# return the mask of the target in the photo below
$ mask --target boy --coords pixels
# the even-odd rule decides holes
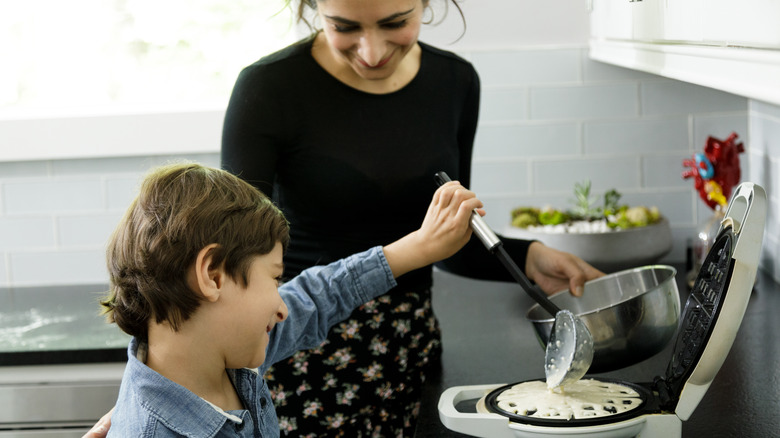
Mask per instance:
[[[270,394],[262,376],[267,367],[300,349],[314,347],[324,340],[330,327],[348,316],[353,309],[395,286],[395,277],[455,254],[470,238],[469,216],[481,203],[472,193],[453,181],[437,189],[420,229],[384,247],[377,247],[326,266],[312,268],[279,287],[283,270],[282,257],[289,238],[287,221],[269,199],[250,185],[227,172],[194,164],[164,166],[150,173],[109,242],[107,256],[111,287],[110,294],[102,303],[109,319],[134,337],[128,349],[128,361],[108,436],[135,437],[206,437],[227,436],[272,437],[280,433]]]

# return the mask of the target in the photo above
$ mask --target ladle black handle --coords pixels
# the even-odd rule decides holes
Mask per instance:
[[[552,302],[542,290],[530,282],[522,270],[518,267],[505,250],[501,241],[484,220],[476,211],[472,211],[470,221],[472,229],[488,250],[498,258],[514,278],[531,297],[554,317],[561,309]],[[439,186],[451,180],[445,171],[435,173],[434,178]]]

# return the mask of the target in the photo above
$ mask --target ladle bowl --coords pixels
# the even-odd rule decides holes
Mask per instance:
[[[564,387],[581,379],[588,371],[593,360],[594,352],[592,345],[593,340],[582,320],[574,315],[571,311],[563,309],[557,312],[555,316],[555,321],[550,333],[550,337],[545,350],[545,369],[546,383],[549,389]]]

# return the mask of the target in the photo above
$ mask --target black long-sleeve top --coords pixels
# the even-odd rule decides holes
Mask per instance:
[[[270,195],[288,218],[291,228],[291,241],[285,256],[285,276],[291,277],[310,266],[328,263],[376,245],[385,245],[419,228],[436,187],[433,175],[442,170],[469,188],[472,150],[478,117],[480,86],[478,75],[471,64],[454,54],[421,43],[420,71],[409,84],[396,92],[378,95],[357,90],[337,80],[316,63],[311,54],[313,38],[307,38],[246,67],[237,79],[225,117],[222,141],[222,166]],[[505,270],[475,237],[463,250],[440,265],[445,269],[474,278],[511,280]],[[398,279],[400,286],[431,287],[431,266],[409,273]],[[524,266],[529,241],[503,239],[506,248],[520,266]]]

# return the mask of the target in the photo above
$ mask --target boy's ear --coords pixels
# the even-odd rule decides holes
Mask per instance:
[[[214,253],[219,245],[215,243],[208,245],[200,250],[196,258],[194,269],[195,278],[197,286],[196,292],[200,292],[207,301],[214,302],[218,299],[225,280],[225,274],[221,265],[217,267],[214,263]]]

